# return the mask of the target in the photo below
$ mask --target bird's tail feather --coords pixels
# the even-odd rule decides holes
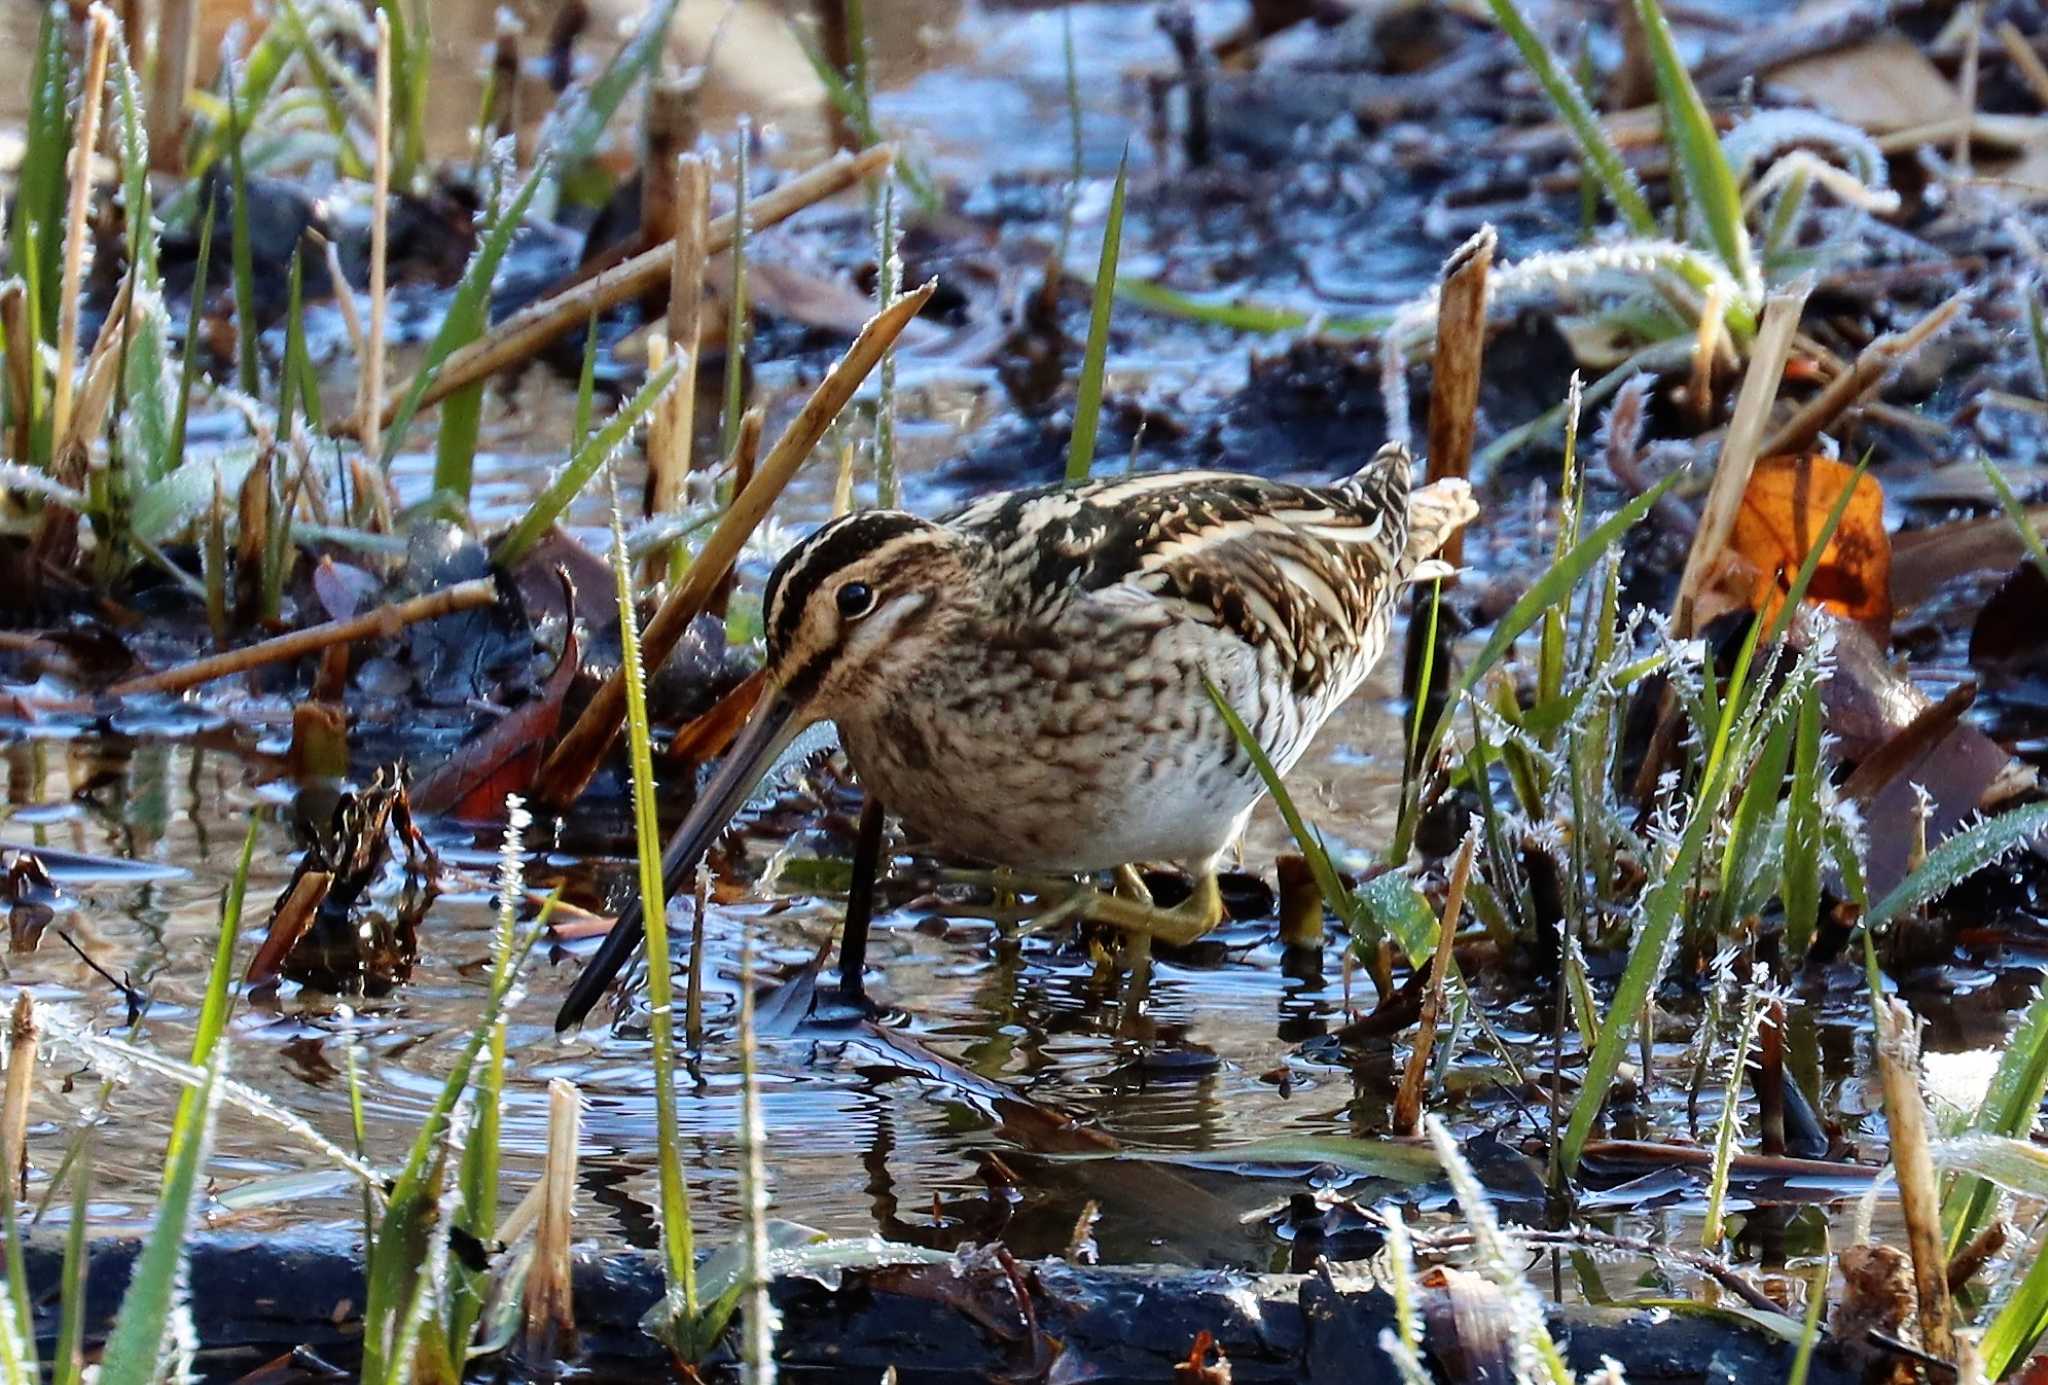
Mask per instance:
[[[1415,490],[1409,498],[1407,539],[1402,565],[1410,579],[1449,539],[1459,529],[1478,515],[1478,507],[1469,482],[1461,478],[1444,478]]]

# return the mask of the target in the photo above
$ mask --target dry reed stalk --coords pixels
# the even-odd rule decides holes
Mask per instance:
[[[489,605],[497,598],[493,579],[479,578],[382,607],[349,619],[322,623],[233,651],[196,660],[166,670],[121,681],[107,690],[111,695],[122,696],[148,692],[180,692],[203,683],[319,651],[338,644],[365,638],[389,638],[412,624]]]
[[[1716,359],[1723,336],[1723,316],[1725,309],[1725,289],[1720,283],[1709,286],[1700,310],[1688,392],[1695,423],[1702,431],[1711,425],[1713,412],[1713,376]]]
[[[645,151],[643,161],[640,228],[643,245],[654,246],[675,238],[682,209],[676,182],[680,156],[696,144],[698,133],[695,99],[700,84],[689,76],[665,76],[651,85],[648,98]]]
[[[30,455],[31,420],[29,404],[34,385],[32,372],[33,353],[22,349],[3,353],[13,414],[9,442],[9,457],[25,463]],[[31,340],[25,283],[14,277],[0,287],[0,329],[8,342],[26,342]]]
[[[343,271],[335,242],[316,232],[308,232],[315,237],[322,251],[349,339],[352,352],[358,361],[366,359],[367,343],[358,301]]]
[[[1941,1225],[1939,1188],[1930,1151],[1925,1107],[1919,1084],[1919,1040],[1916,1022],[1904,1004],[1888,998],[1879,1004],[1878,1050],[1885,1112],[1891,1138],[1891,1152],[1912,1261],[1923,1349],[1947,1362],[1954,1359],[1946,1253]]]
[[[757,468],[759,451],[765,420],[764,410],[758,405],[743,413],[730,460],[731,494],[742,494],[750,484]],[[705,608],[722,621],[728,613],[730,597],[737,579],[730,568],[713,593]],[[684,557],[679,546],[677,552],[679,558]]]
[[[1427,479],[1432,482],[1448,477],[1469,477],[1484,348],[1489,273],[1497,242],[1495,228],[1486,223],[1447,259],[1442,274],[1428,418]],[[1462,562],[1463,528],[1446,543],[1439,556],[1454,567]]]
[[[93,176],[93,167],[115,16],[104,5],[95,3],[88,12],[86,76],[72,157],[71,180],[58,309],[58,341],[52,412],[52,437],[61,438],[67,435],[73,400],[81,307],[81,281]]]
[[[384,415],[384,370],[388,213],[391,167],[392,41],[389,17],[380,7],[375,16],[376,31],[373,193],[369,273],[370,319],[365,354],[360,358],[356,417],[363,421],[361,440],[366,452],[380,452],[379,427],[390,420]]]
[[[575,1345],[570,1248],[580,1126],[580,1103],[576,1087],[564,1078],[550,1080],[548,1137],[532,1260],[524,1288],[521,1356],[528,1362],[554,1362],[574,1353]]]
[[[1983,0],[1972,0],[1968,7],[1964,53],[1959,78],[1959,101],[1963,123],[1956,136],[1952,160],[1960,177],[1967,178],[1971,175],[1972,163],[1970,146],[1974,131],[1979,82],[1984,13]]]
[[[675,159],[671,183],[673,196],[669,299],[666,336],[672,349],[679,353],[675,383],[658,409],[668,448],[659,454],[650,448],[647,514],[668,514],[679,508],[685,475],[691,464],[697,370],[699,365],[706,227],[709,205],[709,173],[701,158],[685,154]]]
[[[554,340],[598,315],[646,293],[672,272],[673,248],[665,243],[648,249],[602,274],[513,314],[475,341],[451,354],[422,394],[421,408],[433,405],[455,391],[530,357]],[[894,156],[890,146],[876,146],[856,155],[838,155],[749,202],[746,213],[750,233],[760,230],[884,171]],[[737,220],[729,213],[711,222],[705,232],[704,252],[707,257],[730,249]],[[414,385],[409,379],[388,395],[381,420],[388,425]],[[341,431],[360,431],[361,419],[339,424]]]
[[[1767,302],[1737,403],[1724,437],[1721,452],[1679,586],[1674,611],[1680,636],[1691,635],[1696,600],[1725,546],[1760,450],[1758,444],[1777,394],[1794,332],[1807,294],[1804,287],[1772,296]]]
[[[200,0],[160,0],[147,114],[151,169],[175,177],[183,175],[187,96],[192,88],[196,54]]]
[[[745,489],[738,493],[681,581],[674,585],[641,635],[644,668],[661,666],[693,619],[704,610],[744,544],[884,352],[934,294],[935,279],[905,295],[869,321],[784,430]],[[564,807],[578,797],[622,728],[625,700],[624,670],[609,677],[572,728],[552,750],[536,778],[536,797],[550,806]]]
[[[31,994],[24,990],[18,992],[8,1031],[8,1064],[3,1098],[0,1098],[0,1173],[8,1185],[0,1188],[0,1195],[26,1197],[27,1150],[26,1135],[29,1102],[36,1068],[38,1031]]]
[[[1393,1129],[1399,1134],[1414,1136],[1422,1133],[1422,1107],[1428,1067],[1436,1033],[1455,936],[1479,838],[1479,827],[1476,822],[1468,828],[1451,872],[1428,984],[1421,1002],[1416,1040],[1396,1096],[1393,1114]]]
[[[91,441],[104,425],[119,377],[128,315],[132,306],[133,276],[123,275],[87,361],[66,434],[54,439],[55,456],[79,458],[74,473],[82,475],[87,468],[83,459]],[[73,474],[73,467],[59,466],[60,473]]]
[[[2048,108],[2048,68],[2015,24],[2007,20],[2001,22],[1997,30],[1998,39],[2037,101]]]
[[[1759,455],[1771,456],[1800,452],[1868,390],[1878,384],[1890,370],[1951,323],[1966,305],[1967,291],[1949,298],[1907,329],[1881,337],[1866,346],[1849,369],[1836,376],[1829,384],[1762,444]]]

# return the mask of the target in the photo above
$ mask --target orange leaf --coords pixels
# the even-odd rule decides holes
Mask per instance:
[[[1735,519],[1727,548],[1749,568],[1748,602],[1766,622],[1774,619],[1788,589],[1847,486],[1855,485],[1837,529],[1820,557],[1806,597],[1845,618],[1870,626],[1881,639],[1888,634],[1892,616],[1890,592],[1891,543],[1885,528],[1882,485],[1867,474],[1858,479],[1853,467],[1816,454],[1763,458],[1756,464]]]

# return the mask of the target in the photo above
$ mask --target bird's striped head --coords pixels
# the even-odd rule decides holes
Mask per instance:
[[[966,540],[940,525],[900,511],[866,509],[832,520],[792,548],[776,566],[764,593],[768,680],[814,719],[840,718],[885,700],[898,680],[916,675],[962,617],[972,587]]]

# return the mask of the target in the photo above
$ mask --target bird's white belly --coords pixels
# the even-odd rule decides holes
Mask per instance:
[[[1114,675],[1047,666],[959,705],[940,695],[921,705],[913,698],[874,718],[839,728],[856,771],[916,835],[983,862],[1032,870],[1082,873],[1144,860],[1207,865],[1233,841],[1265,788],[1203,686],[1204,674],[1253,727],[1269,756],[1283,771],[1294,762],[1341,696],[1298,705],[1244,645],[1203,631],[1167,639]]]

